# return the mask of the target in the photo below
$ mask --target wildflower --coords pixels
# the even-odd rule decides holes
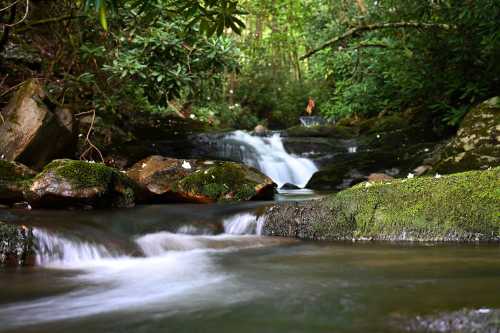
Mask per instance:
[[[442,177],[443,176],[438,173],[436,173],[434,178],[438,179]]]
[[[377,134],[376,136],[379,140],[381,136],[380,135],[380,134]]]
[[[413,179],[415,175],[413,173],[409,173],[407,177],[409,179]]]
[[[183,161],[182,166],[182,168],[189,170],[192,168],[189,162],[185,161]]]

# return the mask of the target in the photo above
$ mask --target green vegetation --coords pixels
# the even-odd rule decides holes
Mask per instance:
[[[0,14],[0,23],[10,25],[0,37],[1,71],[7,74],[1,89],[10,88],[34,74],[47,82],[48,101],[54,105],[69,105],[77,114],[95,109],[105,124],[118,125],[133,118],[132,114],[139,111],[169,113],[177,116],[196,119],[218,128],[253,128],[258,123],[275,129],[296,126],[310,95],[316,102],[315,113],[332,119],[369,117],[384,113],[395,113],[416,107],[422,112],[431,112],[435,118],[453,126],[457,125],[474,104],[498,94],[500,79],[500,19],[500,8],[495,0],[479,0],[466,3],[454,0],[431,1],[392,0],[383,2],[372,0],[311,1],[273,0],[174,1],[170,0],[131,1],[125,0],[37,2],[29,1],[30,6],[12,0],[12,5]],[[29,40],[41,40],[36,49],[30,45]],[[0,97],[3,104],[9,94]]]
[[[240,201],[252,199],[256,194],[256,187],[259,183],[249,178],[251,171],[243,170],[244,167],[235,163],[226,162],[206,169],[202,171],[196,172],[182,179],[175,184],[173,190],[206,196],[215,201],[236,200]],[[228,198],[224,197],[228,194]]]
[[[39,177],[43,177],[45,173],[52,172],[55,176],[67,181],[77,188],[96,187],[106,186],[111,182],[112,178],[118,174],[118,171],[108,167],[100,163],[90,163],[82,161],[70,160],[55,160],[47,165],[42,173],[37,176]]]
[[[439,177],[425,177],[381,182],[363,183],[317,202],[307,203],[301,206],[275,207],[268,212],[267,233],[271,234],[311,239],[348,240],[353,239],[368,240],[459,241],[500,240],[500,167],[486,171],[475,171]],[[296,221],[292,216],[301,216],[300,221]]]

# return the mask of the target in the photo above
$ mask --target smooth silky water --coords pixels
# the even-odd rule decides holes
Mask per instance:
[[[256,216],[264,204],[252,204],[198,206],[192,205],[149,206],[126,210],[101,212],[41,211],[26,212],[0,211],[0,220],[33,226],[39,243],[38,268],[0,269],[0,332],[315,332],[397,332],[403,330],[406,321],[418,316],[457,310],[500,307],[500,248],[496,245],[473,245],[342,243],[303,242],[259,236],[263,221]]]
[[[18,211],[0,210],[0,221],[33,227],[38,245],[36,268],[0,269],[0,332],[225,332],[401,332],[415,316],[454,311],[464,308],[480,309],[500,308],[500,247],[496,245],[468,245],[299,242],[295,240],[260,236],[264,221],[257,216],[269,203],[244,203],[238,204],[145,206],[127,210],[107,211]],[[268,137],[256,137],[244,132],[236,132],[226,136],[221,145],[221,155],[238,155],[240,160],[261,170],[280,185],[290,183],[303,187],[317,168],[310,160],[286,153],[279,133]],[[305,189],[280,191],[275,200],[288,201],[312,199],[322,195]]]

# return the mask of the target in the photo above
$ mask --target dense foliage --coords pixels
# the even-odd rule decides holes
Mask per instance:
[[[50,89],[49,98],[56,104],[74,104],[78,112],[95,109],[103,116],[137,111],[166,112],[198,119],[220,127],[251,128],[260,123],[275,128],[294,126],[303,113],[309,96],[316,100],[316,112],[330,118],[368,116],[414,108],[435,112],[436,117],[453,125],[457,124],[470,107],[481,100],[499,93],[497,88],[500,84],[500,7],[497,0],[460,1],[456,0],[413,1],[409,0],[303,0],[266,0],[260,1],[236,0],[109,0],[19,1],[2,1],[0,48],[2,78],[0,84],[7,91],[26,78],[34,76],[45,78]],[[322,47],[329,39],[345,35],[337,40]],[[307,53],[319,47],[318,53]]]

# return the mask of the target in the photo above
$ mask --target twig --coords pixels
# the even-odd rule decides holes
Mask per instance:
[[[13,27],[21,23],[27,18],[29,11],[29,1],[31,0],[26,0],[26,6],[25,13],[21,20],[15,23],[11,24],[5,24],[6,27]]]
[[[333,38],[318,47],[311,50],[307,52],[307,53],[300,57],[300,61],[306,59],[312,56],[318,52],[322,50],[330,47],[342,41],[356,36],[361,33],[369,31],[385,29],[390,28],[436,28],[446,30],[454,29],[455,26],[447,24],[422,23],[418,22],[395,22],[393,23],[384,23],[380,24],[364,25],[353,28],[341,35]]]
[[[20,0],[17,0],[15,1],[9,5],[1,9],[0,8],[0,12],[4,11],[8,9],[17,4]]]
[[[101,160],[104,164],[104,159],[102,154],[100,150],[91,142],[90,137],[91,132],[92,132],[96,116],[95,109],[92,110],[93,113],[92,120],[88,131],[86,137],[85,141],[89,144],[89,146],[82,154],[81,153],[80,160],[84,160],[87,154],[93,149],[98,153]]]
[[[5,91],[1,94],[0,93],[0,97],[2,97],[7,94],[11,92],[13,90],[14,90],[25,83],[26,82],[28,81],[24,81],[20,83],[11,87]]]
[[[35,26],[58,22],[87,17],[84,15],[64,15],[66,16],[55,17],[44,19],[26,24],[26,26],[14,30],[18,33],[23,32],[30,29]]]

